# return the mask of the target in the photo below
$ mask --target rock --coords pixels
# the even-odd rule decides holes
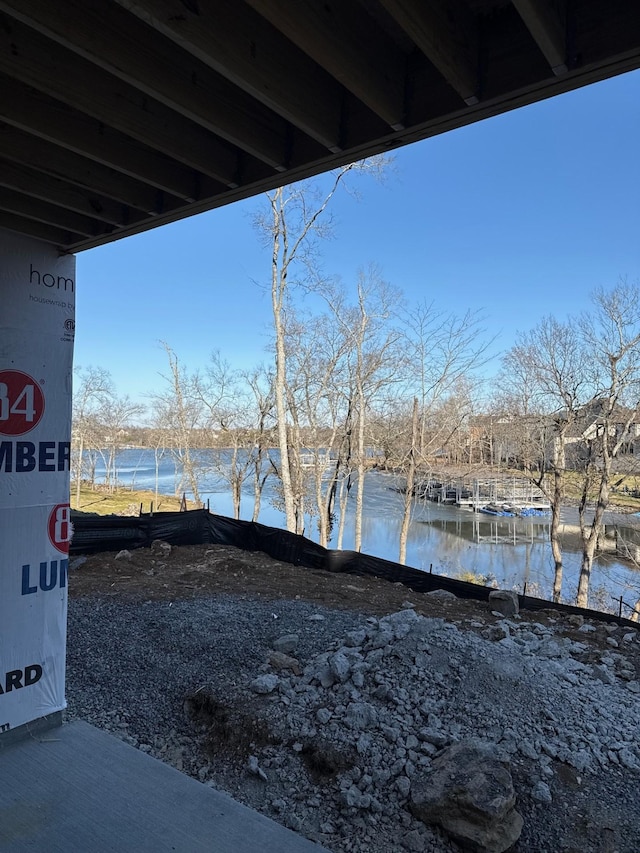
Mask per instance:
[[[437,748],[441,748],[447,745],[449,741],[449,737],[445,734],[433,728],[426,727],[418,730],[418,738],[422,741],[431,744]]]
[[[331,719],[333,715],[329,709],[325,708],[321,708],[316,711],[316,717],[317,721],[324,725],[328,723]]]
[[[595,677],[604,683],[610,685],[615,684],[616,680],[614,674],[610,671],[608,667],[601,665],[593,665],[593,673]]]
[[[251,773],[259,777],[264,781],[268,780],[265,772],[259,767],[258,758],[252,755],[248,759],[248,768]]]
[[[494,747],[472,741],[464,741],[447,748],[432,764],[430,773],[425,776],[418,775],[412,782],[409,804],[413,815],[425,823],[438,825],[465,849],[479,853],[503,853],[518,840],[523,826],[523,819],[515,809],[515,795],[511,775],[505,762],[496,760]]]
[[[351,648],[359,647],[363,645],[366,639],[366,631],[362,629],[350,631],[346,634],[344,643],[346,647],[353,647]]]
[[[152,541],[150,548],[151,552],[155,555],[165,557],[169,556],[171,552],[171,545],[165,541],[160,539],[156,539]]]
[[[275,674],[265,674],[257,677],[250,683],[250,689],[254,692],[260,694],[268,694],[273,692],[279,684],[280,680]]]
[[[349,726],[354,729],[364,729],[373,726],[377,723],[377,713],[375,709],[371,704],[362,702],[356,702],[348,704],[344,719]]]
[[[519,613],[519,599],[516,592],[509,590],[494,590],[489,593],[489,604],[492,611],[496,611],[507,617],[513,616]]]
[[[412,851],[412,853],[424,853],[427,849],[425,838],[420,834],[419,830],[412,830],[405,834],[402,840],[403,847],[407,850]]]
[[[573,627],[580,628],[584,623],[584,616],[577,614],[572,614],[567,617],[567,623]]]
[[[538,758],[538,753],[535,748],[531,741],[527,739],[522,739],[518,744],[518,749],[521,754],[530,759],[535,760]]]
[[[436,589],[425,593],[431,598],[443,601],[452,600],[456,599],[458,597],[453,593],[443,589]]]
[[[342,683],[348,680],[351,669],[351,665],[348,659],[344,653],[338,652],[329,657],[328,664],[331,671],[336,680]]]
[[[482,630],[481,634],[484,638],[493,642],[499,641],[507,637],[507,632],[504,627],[497,625],[491,625],[493,626],[488,626]]]
[[[130,561],[132,558],[131,552],[126,549],[122,549],[115,555],[114,560],[121,560]]]
[[[276,651],[272,651],[269,655],[269,662],[272,667],[277,670],[290,670],[295,674],[300,676],[302,669],[298,660],[282,652]]]
[[[273,643],[273,648],[274,650],[288,655],[296,649],[299,641],[299,634],[289,634],[278,638]]]
[[[552,794],[549,785],[542,781],[538,781],[531,791],[531,796],[535,801],[548,804],[552,803]]]

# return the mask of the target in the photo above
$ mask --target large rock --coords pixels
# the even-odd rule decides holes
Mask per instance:
[[[489,604],[491,609],[498,612],[506,617],[510,617],[519,613],[519,598],[516,592],[509,590],[495,590],[489,593]]]
[[[519,838],[524,823],[515,808],[515,794],[508,763],[495,754],[495,747],[465,740],[448,748],[433,762],[428,775],[414,778],[411,786],[410,808],[415,817],[427,824],[438,825],[465,850],[481,853],[502,853],[510,848]]]

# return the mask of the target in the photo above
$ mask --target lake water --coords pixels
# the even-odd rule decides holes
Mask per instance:
[[[528,594],[550,598],[553,579],[553,562],[548,541],[548,518],[498,518],[431,502],[416,501],[414,505],[407,545],[407,565],[424,570],[456,577],[468,572],[495,580],[500,587],[517,589],[522,592],[526,582]],[[398,560],[399,538],[404,495],[395,490],[402,483],[393,475],[372,471],[366,474],[363,522],[363,552],[393,561]],[[592,576],[592,606],[612,608],[619,597],[632,606],[640,596],[640,571],[609,556],[597,559]],[[118,485],[153,490],[156,486],[155,463],[152,450],[128,449],[117,454]],[[213,474],[202,479],[201,496],[213,512],[225,516],[233,516],[232,500],[226,482]],[[562,597],[573,604],[577,587],[580,558],[579,551],[564,547],[565,575]],[[268,526],[285,528],[284,514],[272,505],[274,479],[269,479],[264,491],[259,521]],[[176,474],[172,459],[166,456],[159,465],[158,491],[163,494],[175,494]],[[353,549],[355,487],[349,499],[343,545],[345,549]],[[253,512],[252,484],[248,481],[243,492],[241,518],[250,520]],[[305,535],[316,540],[313,519],[309,519]],[[104,471],[98,465],[98,482]],[[630,615],[625,607],[622,614]]]

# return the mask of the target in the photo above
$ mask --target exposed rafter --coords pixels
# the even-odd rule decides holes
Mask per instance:
[[[564,74],[568,71],[566,40],[566,26],[558,9],[558,2],[553,3],[549,0],[512,0],[518,11],[548,62],[554,74],[559,75]]]
[[[373,22],[362,7],[339,0],[307,0],[303,3],[292,3],[287,0],[247,0],[250,6],[279,28],[287,38],[324,68],[346,88],[365,103],[394,130],[404,129],[406,57],[389,37],[374,26]]]
[[[230,81],[242,91],[247,93],[314,138],[334,153],[340,150],[341,89],[339,85],[274,27],[239,0],[218,0],[212,3],[183,2],[179,0],[116,0],[124,7]]]
[[[629,0],[65,0],[0,0],[0,226],[42,239],[66,251],[78,251],[186,217],[525,105],[640,67],[640,3]]]
[[[458,2],[440,3],[417,3],[413,0],[380,0],[381,4],[415,42],[418,48],[427,56],[467,105],[475,105],[479,99],[479,40],[477,24],[468,9]]]

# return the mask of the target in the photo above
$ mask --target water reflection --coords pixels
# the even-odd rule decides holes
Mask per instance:
[[[530,594],[550,597],[553,579],[553,562],[548,541],[548,519],[535,517],[525,518],[492,517],[445,505],[419,501],[414,503],[407,545],[407,564],[420,569],[455,576],[465,573],[484,578],[494,578],[499,586],[523,590],[525,582]],[[374,471],[367,474],[362,528],[364,552],[397,562],[404,497],[397,489],[402,483],[395,476]],[[608,598],[622,596],[632,605],[640,595],[640,575],[632,566],[609,556],[597,559],[592,576],[592,590],[603,587]],[[153,490],[155,486],[155,465],[153,451],[127,450],[118,455],[118,478],[121,485]],[[234,512],[226,483],[221,478],[210,475],[201,495],[213,512],[230,517]],[[564,554],[565,566],[564,596],[568,601],[575,597],[580,563],[580,555],[577,540],[570,540]],[[284,515],[273,504],[273,483],[267,481],[259,521],[269,526],[284,527]],[[159,470],[158,489],[162,494],[174,494],[176,480],[174,467],[170,459],[162,459]],[[347,504],[343,548],[354,548],[354,522],[355,488]],[[249,482],[243,492],[241,518],[250,520],[253,509],[253,496]],[[315,519],[308,517],[305,535],[317,540]],[[329,547],[335,547],[336,520],[334,539]]]

